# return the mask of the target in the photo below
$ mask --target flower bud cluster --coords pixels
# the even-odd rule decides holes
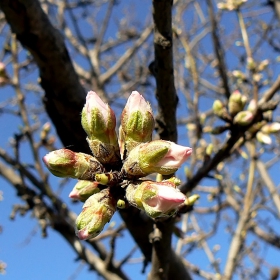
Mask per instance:
[[[215,115],[224,120],[228,122],[232,122],[235,124],[241,125],[242,126],[250,124],[253,119],[254,115],[253,107],[252,105],[249,105],[248,109],[244,111],[243,111],[245,106],[247,102],[247,98],[246,96],[241,94],[238,90],[236,90],[230,95],[227,106],[223,104],[220,100],[215,100],[213,104],[213,111]],[[219,134],[221,132],[225,131],[222,127],[217,130],[213,129],[213,133],[215,134]],[[256,105],[255,107],[254,109],[256,109]]]
[[[224,120],[228,122],[226,125],[214,127],[205,127],[203,132],[209,132],[213,134],[219,134],[230,128],[231,125],[247,126],[252,124],[249,129],[248,132],[251,135],[255,136],[258,141],[263,144],[271,144],[272,142],[270,135],[276,133],[280,132],[280,123],[274,122],[266,123],[272,121],[271,111],[264,111],[262,114],[262,120],[253,124],[252,123],[255,117],[255,113],[256,113],[258,109],[256,100],[251,100],[247,106],[247,109],[244,110],[245,106],[247,102],[247,97],[243,95],[237,90],[230,95],[227,107],[219,100],[215,100],[213,104],[213,111],[215,115]],[[264,61],[259,65],[261,70],[267,65],[268,61]]]
[[[129,204],[143,210],[152,218],[173,215],[186,200],[186,196],[177,189],[178,179],[172,179],[159,182],[138,180],[152,173],[157,173],[161,175],[172,175],[185,162],[192,152],[192,148],[181,146],[169,141],[159,140],[151,140],[154,127],[154,118],[150,104],[137,91],[133,91],[126,104],[121,115],[121,125],[119,131],[119,140],[116,133],[116,117],[110,106],[102,101],[100,97],[91,90],[86,97],[86,103],[83,108],[82,113],[81,123],[87,135],[87,141],[92,152],[93,156],[82,153],[77,153],[67,149],[62,149],[53,151],[44,156],[43,161],[52,174],[59,177],[71,177],[79,180],[68,197],[85,202],[83,208],[76,221],[76,234],[81,239],[93,238],[99,234],[110,220],[115,212],[117,207],[121,209]],[[49,127],[42,128],[45,135],[49,133]]]
[[[262,126],[260,130],[257,132],[256,137],[256,138],[260,143],[269,145],[272,143],[271,134],[279,133],[280,131],[280,123],[276,122],[274,122],[272,123],[266,124]]]

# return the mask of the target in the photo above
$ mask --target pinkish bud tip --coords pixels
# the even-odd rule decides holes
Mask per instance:
[[[77,237],[81,240],[85,240],[89,238],[89,234],[87,229],[83,229],[76,232]]]
[[[74,189],[70,192],[69,197],[70,198],[75,199],[79,199],[80,198],[79,193],[79,191],[75,189]]]
[[[192,148],[186,147],[179,145],[176,144],[172,142],[170,142],[171,144],[171,146],[168,152],[161,161],[158,162],[157,166],[162,166],[175,168],[179,168],[189,157],[192,153]]]

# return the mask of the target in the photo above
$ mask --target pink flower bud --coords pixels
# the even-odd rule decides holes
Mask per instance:
[[[143,96],[138,93],[137,91],[133,91],[128,100],[124,109],[123,110],[121,118],[120,139],[124,140],[125,145],[120,145],[122,148],[122,155],[124,152],[124,147],[128,153],[136,146],[140,143],[147,142],[152,140],[152,134],[154,127],[154,120],[152,110],[150,104],[145,100]]]
[[[98,95],[94,91],[89,91],[86,99],[86,103],[82,111],[82,125],[88,136],[87,140],[92,151],[94,155],[100,162],[104,164],[109,163],[119,162],[120,158],[119,149],[116,132],[115,133],[116,121],[115,114],[108,104],[104,103]]]
[[[149,181],[145,181],[138,185],[130,185],[127,190],[127,194],[126,196],[129,202],[133,205],[141,209],[145,210],[146,213],[153,218],[164,216],[169,216],[174,214],[180,205],[184,203],[186,199],[186,196],[176,188],[175,184],[169,181],[157,182]]]
[[[249,103],[247,109],[249,111],[253,113],[256,111],[257,107],[257,103],[255,99],[252,99]]]
[[[61,149],[49,153],[42,158],[46,166],[53,175],[60,177],[68,177],[86,180],[93,180],[96,173],[100,173],[105,171],[105,170],[101,163],[97,161],[94,157],[83,153],[76,153],[70,150],[66,149]]]
[[[142,177],[152,173],[159,173],[164,175],[168,175],[176,172],[179,167],[183,164],[192,153],[192,149],[188,147],[181,146],[169,141],[161,140],[156,140],[148,143],[142,144],[139,145],[132,150],[124,163],[123,168],[128,175]]]
[[[249,125],[252,121],[254,117],[253,113],[249,111],[242,111],[238,113],[234,118],[234,123],[239,125],[244,126]]]
[[[98,182],[87,181],[85,180],[79,180],[77,184],[75,185],[73,189],[70,193],[69,196],[70,198],[82,201],[85,201],[92,195],[99,192],[101,190],[98,188],[99,184]]]
[[[96,237],[103,229],[106,223],[108,223],[111,219],[116,210],[116,203],[115,199],[111,195],[108,188],[103,190],[98,193],[91,196],[87,199],[83,207],[83,210],[77,218],[76,223],[76,234],[78,238],[83,240]]]

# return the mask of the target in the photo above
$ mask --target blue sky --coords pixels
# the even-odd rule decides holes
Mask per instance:
[[[48,227],[48,238],[43,239],[37,222],[29,213],[23,217],[17,215],[15,221],[11,221],[9,218],[13,205],[22,202],[16,196],[15,190],[0,177],[0,188],[3,192],[4,200],[0,202],[0,223],[3,227],[3,231],[0,235],[0,260],[7,262],[7,273],[2,277],[6,280],[24,279],[33,280],[65,279],[69,280],[80,279],[98,279],[93,274],[94,272],[88,271],[88,267],[80,262],[75,261],[76,255],[67,243],[54,231]],[[10,117],[8,118],[4,115],[0,115],[0,129],[1,133],[0,142],[0,146],[8,151],[12,151],[7,139],[17,131],[20,124],[18,117]],[[146,279],[147,272],[144,276],[140,272],[142,268],[141,255],[138,250],[133,257],[139,264],[127,264],[124,269],[132,279],[138,280]],[[117,241],[117,259],[121,260],[135,244],[127,233]],[[206,270],[211,270],[208,259],[200,247],[198,248],[188,256],[188,260],[198,265],[204,266]],[[62,188],[61,196],[74,212],[79,213],[83,204],[71,204],[68,195],[76,180],[70,180],[68,184]],[[267,246],[262,253],[268,263],[272,265],[279,265],[279,252]],[[149,1],[136,1],[134,9],[140,19],[146,20],[146,15],[149,9]],[[220,229],[218,235],[219,239],[218,241],[222,249],[227,248],[230,241],[230,236]],[[0,104],[9,97],[14,94],[10,87],[0,88]],[[185,99],[181,94],[178,111],[178,115],[186,115],[185,103]],[[201,225],[207,225],[208,220],[212,218],[211,215],[195,215]],[[233,54],[236,49],[228,52],[228,59],[230,66],[233,70],[237,63],[233,58]],[[59,186],[60,180],[51,175],[52,188],[56,191],[60,190]],[[277,185],[280,181],[278,178],[279,166],[275,166],[272,171],[272,175]],[[216,254],[223,264],[226,257],[227,250],[222,250]],[[21,155],[27,162],[30,158],[28,147],[24,147]],[[199,206],[212,204],[203,195],[198,203]],[[121,4],[112,16],[117,17],[119,12],[126,6],[122,0]],[[30,93],[28,96],[30,103],[34,102],[38,104],[39,99]],[[107,34],[108,37],[116,31],[113,22]],[[213,248],[218,240],[213,238],[209,240],[209,247]],[[228,20],[229,26],[234,19],[231,15],[227,14],[223,20]],[[179,131],[179,136],[186,136],[187,133],[184,126]],[[119,224],[120,220],[118,215],[114,215],[111,224],[115,222]],[[26,78],[25,81],[32,80],[37,76],[36,70],[32,75]],[[216,184],[213,180],[204,180],[203,184]],[[183,170],[179,170],[178,177],[184,178]],[[237,160],[235,173],[239,168]],[[279,66],[274,75],[276,76],[279,71]],[[180,144],[188,144],[181,140]],[[228,214],[233,217],[233,212]],[[197,276],[193,279],[200,279]],[[45,117],[43,121],[48,121]],[[205,106],[202,103],[201,108]]]

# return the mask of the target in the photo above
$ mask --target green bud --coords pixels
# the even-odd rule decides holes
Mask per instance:
[[[76,223],[76,234],[78,238],[83,240],[96,237],[103,229],[106,223],[108,223],[111,219],[116,210],[116,202],[110,193],[109,189],[107,188],[94,195],[90,196],[86,201],[83,207],[83,210],[77,218]]]
[[[211,156],[213,151],[214,146],[213,145],[211,142],[208,146],[207,144],[206,153],[205,151],[206,155]]]
[[[275,122],[268,124],[264,125],[261,129],[262,132],[266,134],[278,133],[280,130],[280,123],[276,122]]]
[[[117,207],[120,209],[124,209],[126,206],[126,204],[124,200],[120,199],[117,201]]]
[[[43,158],[44,163],[52,174],[59,177],[69,177],[84,180],[94,180],[94,174],[99,173],[104,171],[103,165],[95,158],[89,155],[82,153],[76,153],[70,150],[66,149],[61,149],[49,153],[45,156]]]
[[[257,131],[256,138],[260,143],[269,145],[272,144],[272,140],[270,136],[269,135],[264,133],[261,131],[259,131],[258,133]]]
[[[219,117],[223,117],[225,113],[227,113],[226,109],[223,103],[219,100],[215,100],[212,107],[213,109],[214,114]]]
[[[190,206],[194,205],[194,203],[201,197],[197,194],[195,194],[191,196],[186,198],[185,203],[185,205]]]
[[[181,180],[178,178],[174,176],[166,180],[163,180],[163,182],[170,182],[176,186],[176,187],[180,185],[181,184]]]
[[[230,115],[234,116],[239,112],[243,110],[245,105],[247,101],[247,100],[246,96],[241,95],[241,93],[237,90],[230,95],[228,105],[228,110],[230,114]]]
[[[77,184],[75,185],[73,189],[69,195],[70,198],[79,200],[84,202],[85,201],[92,195],[97,193],[101,190],[98,188],[99,184],[98,182],[95,182],[83,180],[79,180]]]
[[[252,121],[254,116],[252,112],[248,111],[242,111],[238,113],[234,118],[234,123],[239,125],[244,126],[249,125]]]
[[[191,155],[192,149],[188,147],[184,147],[176,144],[172,142],[161,140],[155,140],[148,143],[142,144],[139,145],[132,150],[125,161],[123,165],[123,169],[129,177],[143,177],[149,174],[154,173],[159,173],[163,175],[169,175],[175,172],[190,155]]]
[[[266,68],[269,64],[269,60],[268,59],[264,59],[266,60],[261,61],[257,68],[257,71],[261,72],[262,71],[266,69]]]
[[[94,155],[101,163],[106,164],[114,164],[120,162],[120,155],[116,132],[115,133],[116,121],[115,114],[108,104],[104,103],[96,93],[92,91],[89,91],[87,96],[85,105],[82,111],[82,116],[81,121],[82,125],[88,136],[87,140],[90,147]]]
[[[117,171],[113,171],[109,172],[98,174],[95,175],[95,180],[101,184],[104,185],[111,186],[115,186],[119,184],[123,181],[123,178],[121,173]]]
[[[232,73],[232,75],[236,78],[244,81],[245,79],[246,81],[246,75],[242,72],[238,70],[234,70]]]
[[[255,112],[257,108],[257,104],[256,100],[252,99],[249,103],[247,109],[249,111],[253,113]]]
[[[256,64],[256,63],[253,58],[249,57],[247,59],[247,68],[252,71],[254,71],[255,70],[257,65]]]
[[[137,91],[133,91],[128,100],[124,109],[122,113],[121,120],[121,126],[119,139],[120,137],[124,143],[122,147],[121,152],[123,154],[125,149],[127,154],[134,148],[141,143],[148,142],[152,140],[152,135],[154,127],[154,122],[153,113],[150,105]]]

